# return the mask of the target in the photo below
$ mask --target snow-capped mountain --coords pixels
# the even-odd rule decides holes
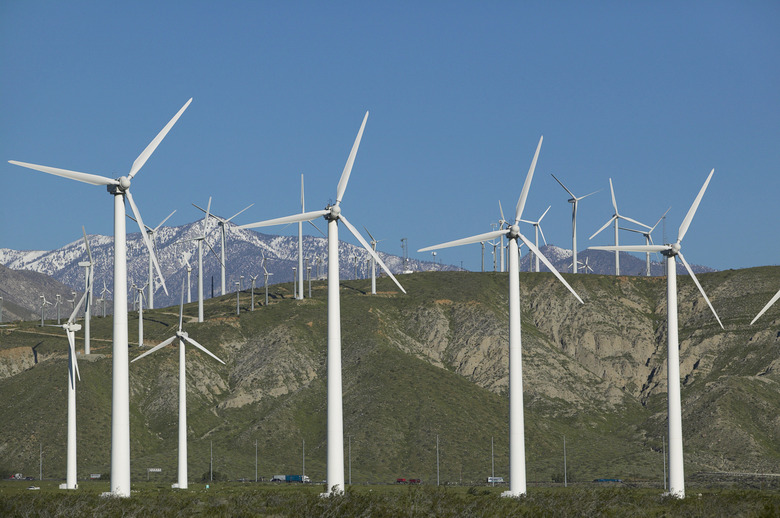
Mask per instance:
[[[297,267],[297,236],[286,236],[263,234],[227,223],[226,248],[226,293],[234,292],[240,276],[244,276],[241,289],[246,289],[251,283],[250,276],[259,275],[256,286],[261,286],[263,281],[262,257],[266,258],[265,266],[272,275],[268,283],[293,282],[293,267]],[[177,227],[160,227],[155,238],[156,253],[168,290],[167,296],[155,275],[156,288],[154,298],[155,308],[178,304],[179,290],[187,275],[187,261],[192,267],[191,280],[193,300],[197,297],[198,258],[196,237],[202,235],[202,220]],[[88,259],[82,238],[53,251],[21,251],[0,248],[0,264],[15,270],[29,270],[45,274],[78,291],[84,291],[84,269],[77,264]],[[95,268],[94,298],[99,299],[104,288],[113,294],[113,236],[88,235]],[[204,251],[204,295],[211,297],[212,277],[215,297],[221,295],[221,270],[219,261],[221,234],[216,221],[210,219],[207,224]],[[134,283],[140,287],[148,282],[149,257],[140,233],[127,234],[128,288]],[[341,241],[339,245],[341,279],[365,278],[371,275],[368,254],[363,248]],[[327,271],[327,239],[323,237],[303,236],[304,257],[309,259],[312,279],[323,278]],[[377,253],[394,274],[404,271],[459,270],[454,266],[408,259],[407,266],[403,268],[403,258],[380,251]],[[377,267],[377,276],[381,275],[381,268]]]

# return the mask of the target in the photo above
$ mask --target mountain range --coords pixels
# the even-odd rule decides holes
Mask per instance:
[[[88,259],[82,238],[51,251],[20,251],[0,247],[0,264],[11,270],[33,272],[50,276],[56,283],[39,283],[34,286],[22,280],[31,276],[24,273],[0,275],[0,293],[9,309],[5,320],[40,318],[40,294],[53,302],[59,293],[65,301],[72,299],[71,292],[83,293],[85,270],[77,264]],[[226,292],[235,293],[235,282],[240,281],[242,289],[247,289],[251,284],[250,276],[258,275],[256,286],[263,286],[262,257],[266,257],[265,266],[270,273],[269,284],[293,281],[293,267],[297,267],[297,237],[265,234],[239,228],[232,223],[227,223],[226,254]],[[175,305],[178,301],[178,288],[187,275],[187,261],[192,266],[191,287],[193,300],[197,299],[197,246],[194,238],[202,234],[202,220],[176,227],[160,227],[156,236],[156,253],[168,290],[167,296],[158,283],[154,294],[156,307]],[[88,235],[95,265],[94,306],[96,313],[102,296],[110,300],[113,289],[113,236]],[[220,233],[216,221],[211,219],[207,223],[204,251],[204,297],[221,296]],[[139,232],[127,235],[128,284],[145,285],[148,281],[148,253]],[[342,279],[365,278],[371,276],[366,250],[342,241],[339,246],[341,260],[340,275]],[[403,257],[380,251],[379,255],[393,273],[461,270],[456,266],[409,258],[405,267]],[[304,257],[309,258],[312,279],[323,278],[327,271],[327,238],[305,235],[303,239]],[[614,274],[614,252],[585,250],[578,253],[578,260],[583,264],[587,261],[588,273]],[[552,245],[545,245],[540,249],[560,272],[571,272],[571,251]],[[621,275],[645,275],[645,261],[631,254],[621,253]],[[485,271],[494,271],[492,246],[486,242],[484,254]],[[520,271],[529,271],[533,256],[521,248]],[[652,275],[664,275],[664,263],[653,261],[651,269]],[[480,247],[473,245],[462,249],[463,254],[481,254]],[[705,266],[691,265],[696,273],[716,271]],[[500,269],[500,258],[496,258],[495,269]],[[131,292],[129,301],[137,295]],[[549,271],[542,264],[541,271]],[[112,309],[108,302],[107,311]]]

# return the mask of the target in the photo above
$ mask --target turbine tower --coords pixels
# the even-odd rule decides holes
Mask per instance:
[[[178,489],[188,489],[187,468],[187,427],[186,404],[186,376],[185,341],[203,351],[224,365],[223,361],[190,337],[183,327],[184,281],[182,283],[179,325],[178,330],[175,335],[132,360],[134,362],[170,344],[178,338],[179,342],[179,421],[178,436],[179,440],[178,451]]]
[[[227,223],[254,205],[254,202],[229,218],[223,218],[207,211],[193,203],[192,205],[201,211],[216,219],[221,233],[221,253],[220,257],[221,265],[221,295],[226,295],[226,243]]]
[[[580,197],[575,196],[555,175],[551,175],[571,197],[568,202],[572,204],[572,227],[573,231],[572,246],[573,260],[572,265],[572,273],[577,273],[578,268],[577,251],[577,245],[576,220],[579,201],[600,191],[595,191]]]
[[[302,221],[310,221],[322,216],[328,221],[328,338],[327,381],[328,385],[327,424],[327,495],[344,492],[344,460],[341,358],[341,339],[339,281],[338,222],[341,221],[405,294],[404,289],[358,231],[342,214],[340,205],[347,185],[368,116],[366,112],[338,184],[335,204],[330,204],[323,210],[313,211],[241,226],[240,228],[252,228],[284,224]]]
[[[661,252],[666,258],[667,284],[667,319],[668,350],[667,359],[669,463],[669,492],[672,496],[680,498],[685,497],[683,458],[682,414],[681,410],[678,321],[676,257],[678,256],[723,330],[722,324],[709,299],[688,263],[681,254],[681,242],[685,235],[714,172],[714,168],[708,176],[679,228],[677,241],[673,244],[657,245],[605,246],[589,247],[598,250],[611,250],[633,252]]]
[[[85,292],[67,322],[61,325],[51,326],[63,328],[66,332],[69,345],[68,356],[68,403],[67,426],[67,449],[66,472],[66,489],[77,489],[77,438],[76,415],[76,377],[80,382],[80,374],[77,364],[75,346],[75,333],[83,327],[79,324],[75,323],[76,317],[89,292]]]
[[[140,213],[130,192],[130,187],[133,179],[192,101],[190,98],[184,105],[142,152],[134,162],[128,174],[115,179],[101,176],[51,167],[14,161],[8,161],[13,164],[51,174],[99,186],[105,186],[114,199],[114,295],[113,330],[112,379],[112,429],[111,452],[111,480],[110,489],[113,496],[130,497],[130,450],[128,344],[126,243],[125,200],[129,202],[133,213],[139,224],[142,237],[151,254],[154,253],[146,235]],[[155,256],[153,260],[166,294],[167,289]]]
[[[522,241],[574,295],[582,303],[581,299],[537,247],[520,232],[519,226],[542,143],[541,137],[528,172],[517,204],[514,224],[505,227],[495,231],[420,249],[418,252],[422,252],[455,246],[488,241],[504,235],[508,238],[509,276],[509,362],[510,432],[510,491],[503,492],[501,496],[518,497],[526,494],[526,479],[522,371],[519,278],[519,251],[518,240]]]
[[[521,221],[530,224],[534,226],[535,234],[535,244],[538,249],[539,247],[538,239],[541,231],[542,238],[545,245],[547,244],[544,234],[541,228],[541,222],[549,210],[550,210],[551,206],[549,206],[542,215],[537,221],[523,220],[519,220]],[[539,260],[539,256],[534,252],[535,260],[535,265],[534,272],[540,272]]]
[[[615,247],[619,246],[618,234],[619,224],[619,220],[623,219],[649,229],[650,227],[633,219],[622,215],[618,210],[611,178],[609,180],[613,206],[615,211],[612,217],[598,230],[588,239],[592,239],[594,237],[607,227],[610,223],[614,223],[614,227]],[[615,274],[616,276],[620,275],[619,260],[619,250],[615,248]]]
[[[84,322],[85,355],[90,354],[90,323],[92,308],[94,273],[94,263],[89,246],[87,236],[83,225],[82,227],[86,251],[88,256],[88,261],[83,262],[79,262],[79,266],[85,267],[85,293],[87,293]]]

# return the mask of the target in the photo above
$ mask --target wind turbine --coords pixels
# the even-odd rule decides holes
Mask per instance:
[[[681,242],[685,235],[713,174],[714,168],[708,176],[679,228],[677,241],[673,244],[657,245],[601,246],[589,247],[593,249],[635,252],[661,252],[666,258],[667,284],[667,318],[668,352],[667,357],[669,464],[669,493],[673,496],[681,498],[685,497],[684,480],[681,401],[680,387],[677,288],[676,257],[679,257],[722,329],[722,324],[709,299],[688,263],[681,253]]]
[[[211,197],[209,197],[206,214],[203,220],[202,231],[200,235],[193,239],[197,241],[198,247],[198,322],[204,322],[204,315],[203,276],[203,244],[206,238],[207,222],[209,215],[211,203]],[[209,248],[212,247],[206,243]]]
[[[619,224],[619,220],[623,219],[649,229],[650,227],[633,219],[622,215],[618,210],[611,178],[609,180],[613,206],[615,211],[612,217],[598,230],[588,239],[592,239],[594,237],[607,227],[610,223],[614,223],[615,247],[619,246],[618,234]],[[615,276],[620,275],[619,260],[619,250],[615,249]]]
[[[47,305],[51,305],[51,302],[50,302],[45,299],[45,295],[40,295],[39,297],[41,300],[41,326],[42,328],[45,324],[45,306]]]
[[[572,244],[573,262],[572,273],[577,273],[578,268],[577,251],[577,245],[576,220],[578,205],[579,201],[600,191],[595,191],[580,197],[575,196],[553,173],[551,175],[571,197],[568,202],[572,204],[572,225],[573,233]]]
[[[139,347],[143,347],[143,312],[144,290],[148,287],[145,285],[141,287],[134,287],[137,292],[138,306],[138,334],[139,338],[138,345]]]
[[[520,232],[519,226],[542,143],[543,138],[540,139],[517,204],[514,224],[495,231],[420,249],[420,252],[486,241],[505,235],[508,239],[509,276],[509,375],[510,407],[510,489],[501,496],[518,497],[526,493],[526,483],[522,371],[520,295],[519,290],[519,254],[518,239],[525,243],[582,304],[581,299],[537,247]]]
[[[221,295],[226,295],[226,243],[227,223],[254,205],[254,202],[229,218],[223,218],[212,213],[210,214],[204,209],[193,203],[193,206],[210,216],[216,219],[221,232]]]
[[[259,275],[258,273],[258,275],[254,275],[254,276],[250,275],[251,281],[251,307],[250,311],[254,312],[254,305],[255,307],[254,299],[254,295],[256,280]]]
[[[376,263],[372,256],[370,256],[371,264],[371,294],[376,294]],[[376,247],[379,241],[375,239],[373,235],[372,235],[364,225],[364,228],[369,236],[371,240],[370,242],[372,250],[376,253]]]
[[[61,295],[56,293],[56,297],[54,307],[57,311],[57,325],[61,325],[60,309],[61,299]]]
[[[620,229],[641,234],[645,237],[646,243],[644,244],[649,245],[654,244],[652,238],[651,233],[664,218],[669,211],[671,206],[662,216],[649,230],[645,231],[621,227]],[[646,252],[646,276],[651,276],[651,267],[650,252]]]
[[[201,350],[224,365],[226,363],[213,354],[200,344],[191,338],[183,328],[184,281],[182,283],[179,325],[178,330],[175,335],[137,357],[132,362],[137,361],[172,343],[178,338],[179,342],[179,422],[178,437],[179,441],[178,452],[178,489],[188,489],[187,470],[187,426],[186,403],[186,376],[185,341]]]
[[[104,317],[106,316],[105,305],[105,293],[111,294],[111,293],[110,289],[109,291],[104,280],[103,282],[104,286],[103,290],[101,291],[102,309],[102,316]]]
[[[94,274],[94,263],[89,246],[88,240],[84,226],[82,227],[84,238],[85,247],[88,257],[88,261],[78,263],[80,267],[85,267],[85,292],[87,295],[85,307],[84,328],[84,335],[85,343],[84,350],[86,355],[90,354],[90,323],[92,307]]]
[[[545,245],[547,245],[547,243],[540,225],[542,220],[550,209],[552,207],[548,205],[548,207],[537,221],[521,220],[520,221],[534,225],[535,235],[535,244],[538,249],[539,247],[538,238],[541,231],[542,238]],[[539,256],[534,252],[535,260],[535,265],[534,272],[540,272],[539,261]]]
[[[264,273],[265,298],[265,301],[264,306],[268,306],[268,282],[269,276],[273,275],[273,273],[268,272],[268,271],[265,266],[265,257],[263,252],[262,263],[261,263]]]
[[[778,291],[774,296],[764,307],[756,316],[751,322],[751,325],[757,321],[779,298],[780,300],[780,291]]]
[[[154,286],[153,263],[152,256],[151,253],[149,257],[148,284],[149,289],[147,298],[148,302],[148,309],[154,309]],[[144,225],[149,241],[154,249],[156,246],[156,233],[162,226],[176,211],[175,209],[154,228],[149,227],[148,225]],[[132,216],[128,215],[129,218],[137,222]]]
[[[339,291],[339,281],[338,222],[341,221],[380,265],[405,294],[405,290],[357,230],[343,215],[340,206],[350,175],[368,116],[366,112],[338,184],[335,204],[330,204],[323,210],[303,213],[242,226],[241,228],[252,228],[284,224],[302,221],[309,221],[322,216],[328,221],[328,340],[327,379],[328,387],[327,420],[327,495],[344,492],[343,406],[342,401],[340,306]]]
[[[185,258],[185,262],[187,266],[187,303],[191,303],[191,277],[192,267],[188,260],[188,258]]]
[[[51,174],[95,185],[107,187],[108,191],[114,198],[114,291],[112,375],[112,426],[111,459],[111,493],[116,496],[130,497],[130,451],[129,406],[128,333],[127,306],[127,291],[125,199],[129,202],[139,226],[146,245],[153,255],[153,250],[144,231],[141,216],[130,192],[131,182],[136,175],[192,101],[190,98],[184,105],[134,161],[128,174],[115,179],[97,175],[14,161],[8,161],[13,164]],[[167,290],[155,257],[154,263],[166,294]]]
[[[66,489],[77,489],[77,445],[76,422],[76,378],[81,379],[77,364],[75,346],[75,333],[83,327],[79,324],[75,323],[76,317],[88,295],[86,291],[65,324],[53,326],[63,328],[66,332],[69,345],[68,356],[68,404],[67,427],[67,449],[66,472]]]

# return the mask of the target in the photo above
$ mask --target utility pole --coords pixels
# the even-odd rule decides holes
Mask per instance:
[[[564,464],[564,487],[567,487],[567,468],[566,447],[566,443],[565,434],[563,437],[563,442]]]
[[[213,481],[213,441],[214,440],[210,441],[210,481],[214,482]],[[212,278],[212,287],[213,285],[213,276]]]
[[[258,482],[258,449],[257,438],[255,441],[255,482]]]
[[[439,486],[440,482],[439,460],[439,436],[437,433],[436,438],[436,448],[437,468],[437,486]]]
[[[236,292],[237,300],[237,315],[240,315],[240,282],[235,282],[237,288]]]
[[[494,459],[494,439],[492,435],[491,438],[491,462],[492,484],[493,488],[495,485],[495,480]]]
[[[304,480],[305,474],[305,439],[303,439],[302,442],[302,480]]]

